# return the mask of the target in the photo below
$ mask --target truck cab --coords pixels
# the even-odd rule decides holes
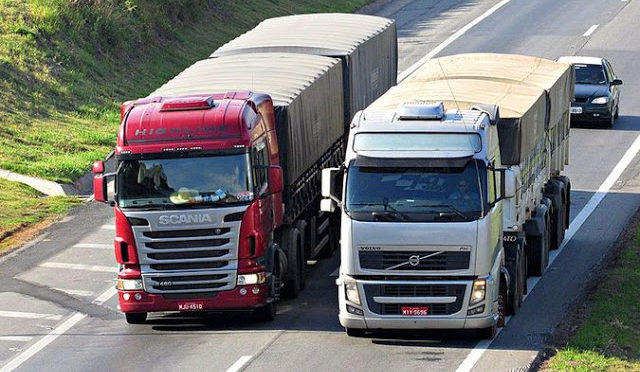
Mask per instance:
[[[444,109],[443,103],[415,101],[400,104],[396,110],[366,110],[358,113],[352,122],[344,165],[340,168],[326,169],[323,179],[324,209],[329,211],[339,207],[341,215],[341,265],[338,281],[339,319],[349,334],[358,334],[367,329],[476,328],[493,332],[501,316],[499,302],[501,282],[504,288],[502,232],[502,204],[505,194],[496,123],[499,115],[497,108],[474,107],[470,110]]]
[[[273,231],[283,219],[281,204],[282,177],[274,131],[273,105],[270,96],[249,92],[230,92],[226,93],[165,98],[155,97],[124,103],[122,113],[122,123],[115,151],[115,191],[113,198],[116,221],[115,254],[121,269],[118,275],[119,305],[130,323],[144,322],[149,311],[181,311],[247,308],[263,311],[265,316],[271,316],[284,266],[273,242]],[[103,162],[94,165],[96,200],[107,200]]]

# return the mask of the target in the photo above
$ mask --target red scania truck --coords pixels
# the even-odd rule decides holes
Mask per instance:
[[[321,169],[338,165],[344,157],[344,137],[349,118],[345,110],[361,110],[395,83],[397,60],[394,22],[383,18],[336,13],[330,18],[322,14],[315,22],[342,29],[349,40],[332,49],[296,50],[296,40],[273,31],[273,37],[284,39],[280,47],[267,53],[255,50],[198,61],[147,97],[123,104],[115,156],[115,172],[105,173],[105,162],[97,162],[93,165],[95,200],[112,202],[116,216],[115,257],[121,269],[116,277],[120,308],[128,323],[144,323],[149,312],[172,311],[252,310],[263,320],[273,319],[280,293],[294,298],[304,286],[307,259],[330,253],[338,244],[339,221],[336,215],[319,212]],[[297,35],[306,43],[315,36],[320,46],[328,43],[315,25]],[[357,60],[352,56],[363,54],[363,49],[378,56],[375,60]],[[376,84],[346,83],[369,78],[375,70]],[[113,197],[108,197],[107,180],[115,177]],[[307,24],[313,25],[314,17],[304,16]],[[353,105],[355,95],[364,100]],[[288,22],[297,16],[281,18]]]

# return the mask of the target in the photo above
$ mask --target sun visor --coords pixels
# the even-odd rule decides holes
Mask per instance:
[[[470,156],[457,158],[379,158],[367,157],[358,155],[355,160],[354,165],[361,167],[404,167],[427,168],[436,168],[451,167],[456,168],[463,167],[474,157]]]

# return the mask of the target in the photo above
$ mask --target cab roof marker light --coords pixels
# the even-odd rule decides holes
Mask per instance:
[[[173,111],[194,110],[209,109],[214,107],[214,103],[213,98],[209,96],[210,97],[190,97],[169,99],[165,100],[160,109],[160,111]]]

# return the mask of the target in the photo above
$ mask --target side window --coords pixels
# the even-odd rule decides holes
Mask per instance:
[[[255,184],[258,189],[258,195],[262,194],[267,191],[268,185],[268,170],[269,162],[266,144],[265,141],[260,141],[254,146],[252,150],[253,164],[253,168]]]
[[[606,75],[608,81],[610,82],[614,79],[612,70],[607,61],[604,64],[604,68]]]
[[[609,62],[607,61],[606,60],[606,65],[610,75],[611,79],[612,80],[616,78],[616,76]]]

